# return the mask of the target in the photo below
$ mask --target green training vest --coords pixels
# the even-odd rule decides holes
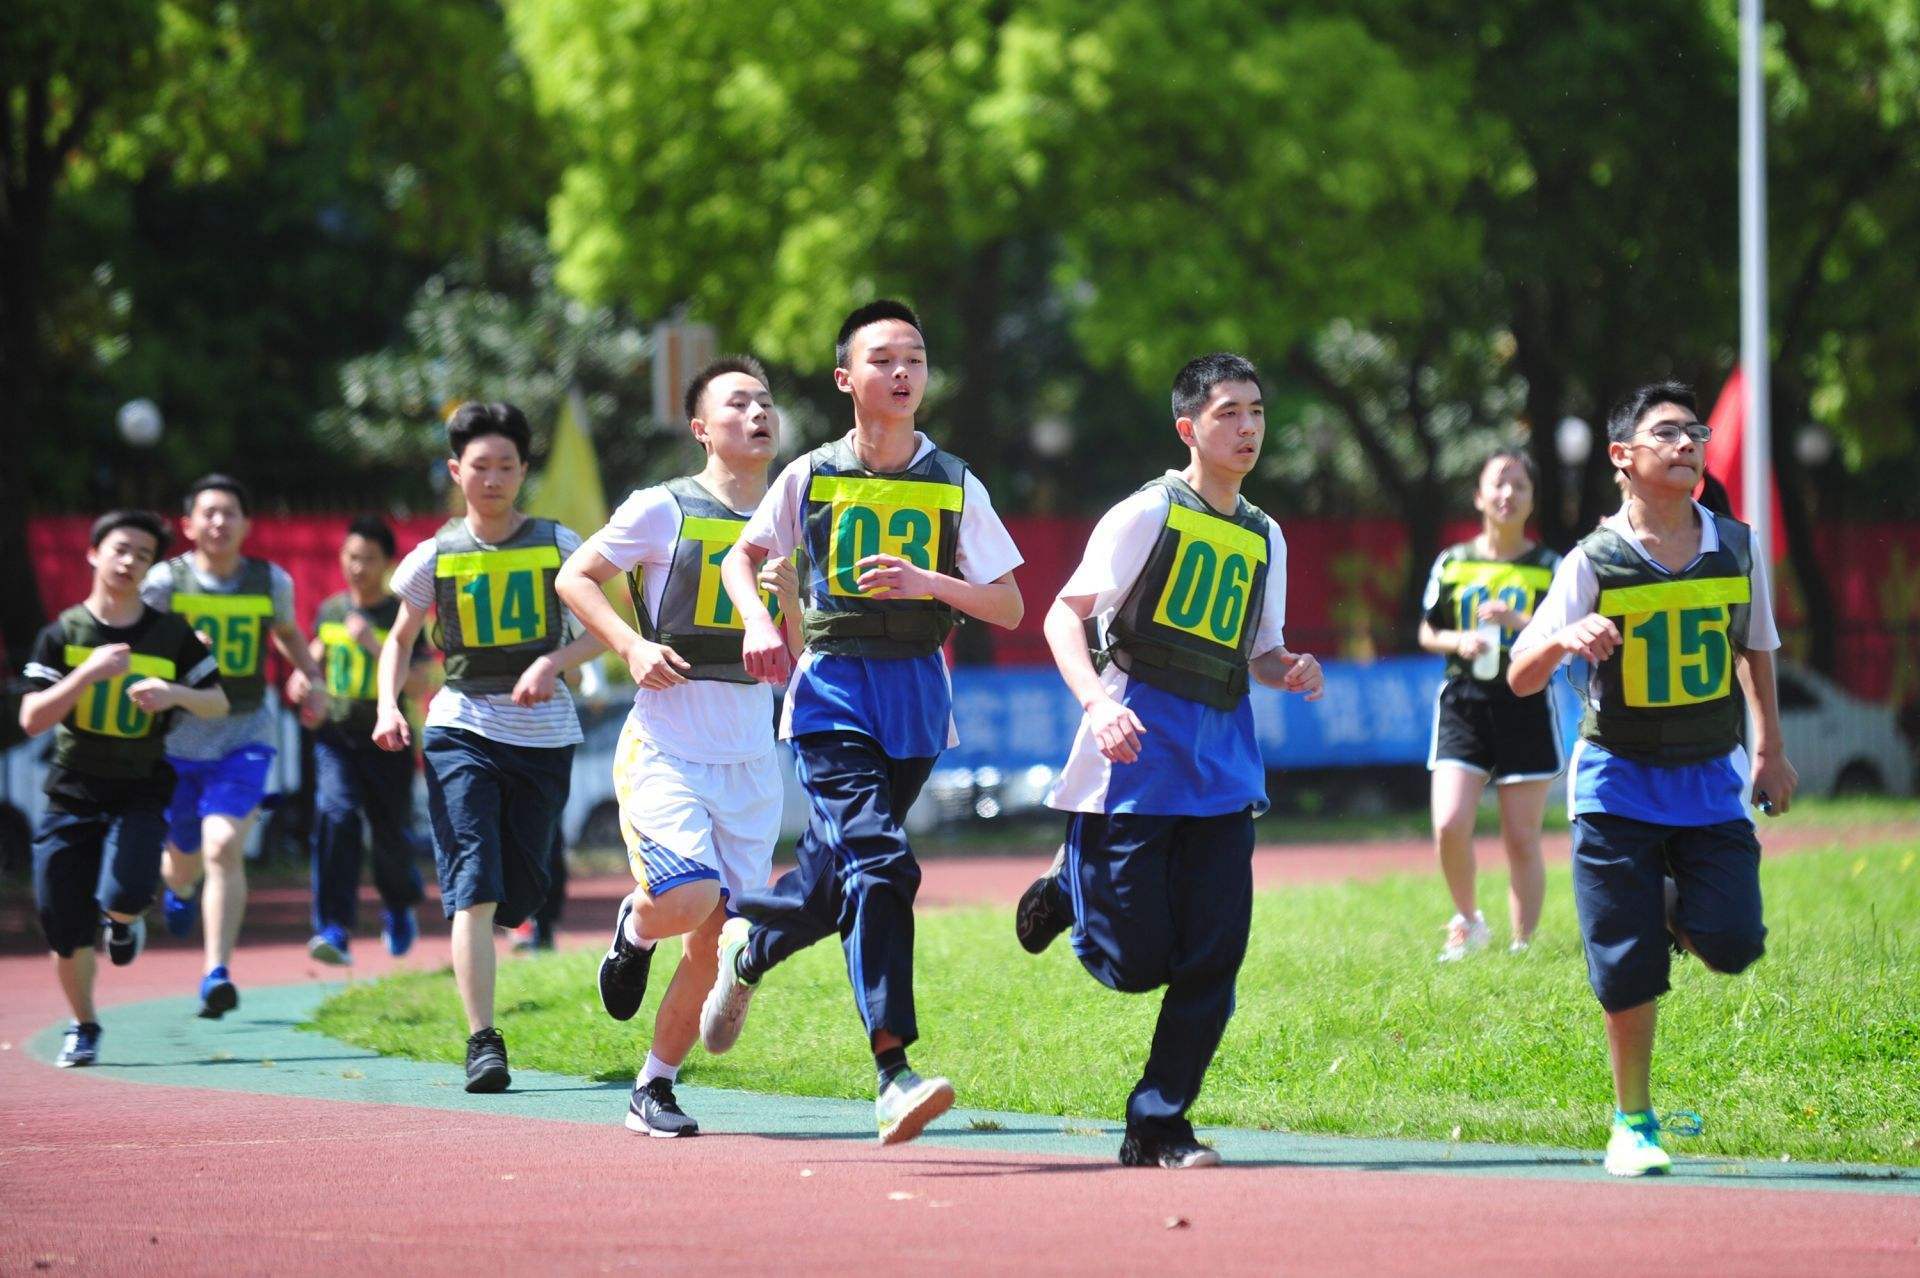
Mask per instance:
[[[167,562],[172,581],[170,608],[186,619],[193,630],[204,636],[217,662],[232,716],[258,709],[265,698],[266,686],[264,659],[268,635],[274,616],[271,564],[261,559],[244,557],[238,587],[230,592],[208,592],[200,584],[189,556],[179,556]]]
[[[441,647],[445,657],[446,686],[469,695],[510,693],[523,672],[539,657],[560,648],[564,617],[554,584],[563,559],[557,544],[558,523],[530,516],[507,542],[489,548],[474,538],[463,519],[450,520],[436,535],[435,596]]]
[[[150,677],[177,683],[185,672],[176,670],[176,658],[189,631],[186,617],[150,609],[155,619],[132,645],[127,673],[89,685],[56,730],[52,761],[56,766],[103,779],[145,779],[164,766],[166,730],[176,711],[153,716],[139,709],[127,694],[130,686]],[[59,619],[64,635],[64,663],[69,670],[79,667],[96,648],[121,640],[107,632],[82,604],[64,611]]]
[[[1443,628],[1471,631],[1478,627],[1478,608],[1483,604],[1497,599],[1530,616],[1551,584],[1557,556],[1545,546],[1537,546],[1513,560],[1488,560],[1476,557],[1474,540],[1451,546],[1442,553],[1438,567],[1440,595],[1435,608],[1446,618]],[[1519,630],[1501,627],[1501,661],[1497,675],[1483,685],[1498,692],[1507,690],[1505,675],[1510,659],[1510,647]],[[1447,655],[1445,678],[1472,680],[1471,663],[1454,652]]]
[[[323,646],[322,662],[328,698],[328,721],[345,731],[370,735],[377,722],[377,658],[352,637],[345,622],[354,612],[366,619],[378,641],[384,642],[396,621],[401,601],[391,594],[369,608],[355,608],[348,593],[342,592],[324,600],[317,614],[317,636]]]
[[[1623,636],[1621,646],[1592,672],[1582,736],[1619,756],[1650,764],[1679,766],[1724,756],[1743,740],[1743,699],[1734,693],[1734,660],[1746,647],[1750,617],[1751,537],[1746,524],[1715,515],[1720,545],[1677,574],[1667,575],[1652,567],[1621,535],[1603,526],[1579,542],[1601,585],[1595,612],[1612,618]]]
[[[1165,521],[1143,569],[1109,622],[1105,648],[1095,654],[1097,665],[1112,662],[1143,683],[1222,710],[1234,709],[1249,692],[1248,664],[1262,606],[1269,564],[1269,521],[1259,509],[1239,497],[1233,516],[1218,515],[1184,479],[1168,476],[1150,482],[1141,489],[1161,488],[1169,498]]]
[[[681,521],[657,615],[648,614],[640,568],[627,572],[628,587],[643,636],[653,642],[669,646],[692,666],[686,678],[748,684],[755,682],[742,663],[743,622],[721,582],[721,562],[737,541],[747,519],[716,499],[702,484],[692,477],[680,477],[663,485],[679,507]],[[765,600],[776,622],[780,621],[777,601],[769,593]]]
[[[936,447],[902,472],[881,474],[865,469],[844,437],[813,452],[803,521],[810,566],[804,629],[809,651],[874,658],[917,657],[938,651],[957,622],[953,608],[931,598],[896,599],[863,594],[858,587],[860,559],[886,552],[945,575],[954,575],[964,498],[965,462]]]

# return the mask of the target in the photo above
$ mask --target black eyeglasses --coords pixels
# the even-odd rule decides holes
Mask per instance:
[[[1664,423],[1648,428],[1644,433],[1661,445],[1674,446],[1689,438],[1701,446],[1708,443],[1712,435],[1712,428],[1697,421],[1688,424]]]

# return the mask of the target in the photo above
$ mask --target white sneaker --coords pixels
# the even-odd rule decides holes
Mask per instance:
[[[733,917],[722,926],[718,941],[718,969],[715,981],[701,1008],[700,1034],[703,1047],[711,1054],[722,1054],[733,1046],[742,1029],[750,1000],[757,986],[739,978],[735,960],[743,952],[750,933],[750,924],[744,917]]]
[[[1515,940],[1511,942],[1508,951],[1510,955],[1518,955],[1526,953],[1530,950],[1530,941]]]
[[[1625,1116],[1616,1115],[1604,1159],[1605,1171],[1620,1178],[1667,1174],[1671,1169],[1671,1159],[1660,1143],[1660,1126],[1649,1114],[1641,1125],[1631,1124]]]
[[[1457,913],[1451,918],[1447,926],[1447,941],[1436,958],[1441,962],[1459,961],[1488,947],[1490,940],[1490,930],[1482,914],[1477,911],[1472,921]]]

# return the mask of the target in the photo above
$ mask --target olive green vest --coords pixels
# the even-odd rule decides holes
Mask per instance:
[[[557,544],[557,522],[529,516],[507,542],[487,547],[472,536],[463,518],[451,520],[436,534],[435,593],[440,648],[445,656],[446,686],[468,695],[508,693],[535,659],[562,646],[563,614],[554,584],[563,559]]]
[[[244,557],[238,587],[230,592],[205,592],[192,567],[191,556],[179,556],[167,562],[172,581],[170,609],[187,620],[191,628],[205,638],[217,662],[231,715],[250,712],[261,705],[266,693],[265,651],[274,615],[271,565],[263,559]]]
[[[152,715],[139,709],[127,694],[131,686],[149,677],[177,682],[184,673],[176,669],[176,658],[188,632],[188,622],[182,615],[151,610],[156,619],[133,644],[126,673],[88,686],[56,730],[52,761],[56,766],[94,777],[110,779],[146,779],[164,767],[166,730],[175,712]],[[69,670],[79,667],[97,647],[123,640],[105,630],[82,604],[64,611],[59,618],[65,640],[64,663]]]
[[[808,650],[827,654],[882,658],[923,656],[938,651],[957,622],[951,607],[931,598],[897,599],[860,592],[860,560],[884,552],[944,575],[954,575],[964,498],[965,462],[935,447],[902,472],[880,474],[865,469],[844,437],[813,452],[804,515],[805,544],[810,565],[804,628]]]
[[[628,587],[643,636],[671,648],[692,666],[685,678],[747,684],[755,682],[742,663],[744,625],[721,581],[721,562],[736,543],[747,519],[716,499],[698,480],[683,476],[663,485],[679,507],[681,520],[657,614],[647,610],[641,570],[637,567],[627,574]],[[770,594],[765,600],[778,623],[778,602]]]
[[[1260,510],[1239,497],[1233,516],[1220,515],[1182,479],[1167,475],[1142,487],[1163,489],[1168,497],[1166,519],[1142,571],[1109,622],[1104,649],[1095,653],[1096,664],[1116,663],[1135,680],[1218,709],[1234,709],[1249,692],[1248,663],[1264,599],[1269,557],[1269,521]]]
[[[378,641],[384,642],[396,620],[401,602],[391,594],[369,608],[356,608],[349,594],[342,592],[324,600],[316,616],[317,636],[323,646],[322,662],[328,698],[328,721],[346,732],[371,735],[377,721],[377,657],[352,637],[345,622],[355,612],[366,619]]]
[[[1487,560],[1476,557],[1476,543],[1470,540],[1448,548],[1442,554],[1438,572],[1441,595],[1436,605],[1448,618],[1444,628],[1471,631],[1479,627],[1478,610],[1482,604],[1498,600],[1530,616],[1551,584],[1556,557],[1550,549],[1539,545],[1512,560]],[[1497,691],[1506,691],[1505,675],[1510,659],[1510,647],[1519,630],[1502,627],[1500,664],[1497,675],[1485,684]],[[1444,672],[1447,679],[1470,678],[1472,662],[1450,652]]]
[[[1623,640],[1613,654],[1593,670],[1581,735],[1612,753],[1644,763],[1677,766],[1722,757],[1741,742],[1744,727],[1743,700],[1734,691],[1734,660],[1746,647],[1750,615],[1751,537],[1746,524],[1715,515],[1719,545],[1678,574],[1661,573],[1615,531],[1603,526],[1579,542],[1600,583],[1595,612],[1613,619]]]

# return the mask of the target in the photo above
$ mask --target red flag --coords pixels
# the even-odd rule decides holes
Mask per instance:
[[[1708,423],[1714,432],[1706,448],[1706,472],[1724,486],[1734,517],[1751,522],[1745,497],[1743,461],[1746,396],[1742,369],[1736,364],[1713,408]],[[1777,481],[1769,463],[1767,469],[1770,504],[1771,560],[1776,562],[1786,556],[1786,546]]]

